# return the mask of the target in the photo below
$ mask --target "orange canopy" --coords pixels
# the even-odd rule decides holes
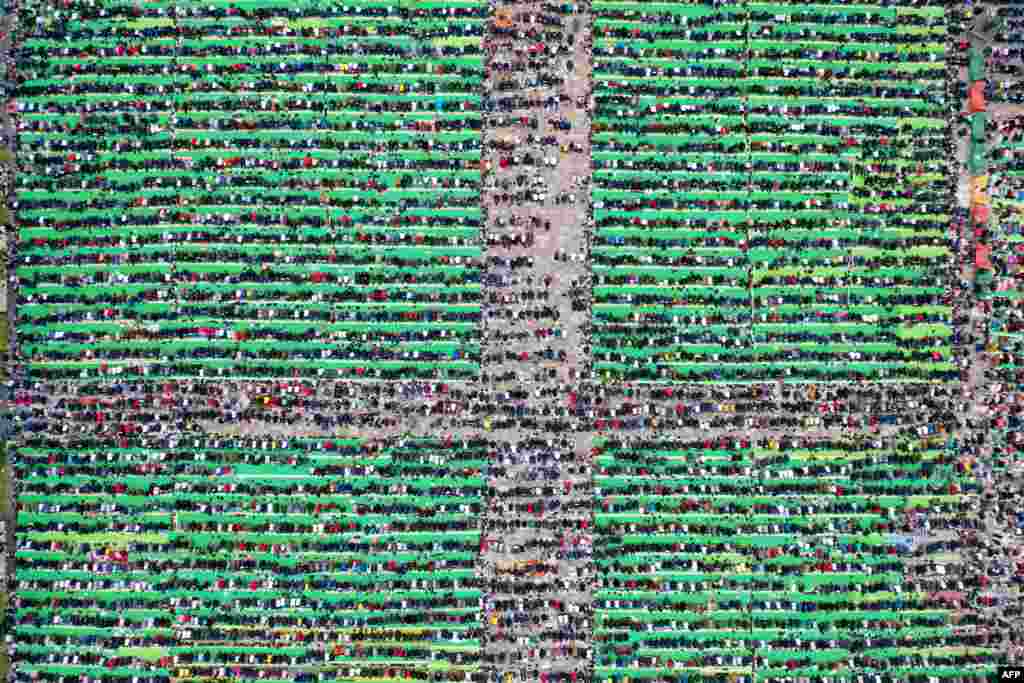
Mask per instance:
[[[986,112],[986,105],[984,93],[985,85],[985,81],[975,81],[971,86],[968,93],[968,113]]]

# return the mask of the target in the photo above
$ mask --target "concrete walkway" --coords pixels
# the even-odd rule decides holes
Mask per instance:
[[[487,41],[489,97],[496,110],[485,133],[486,174],[484,195],[488,268],[485,278],[492,286],[484,311],[484,384],[488,398],[501,397],[513,416],[551,414],[566,408],[567,388],[588,373],[587,340],[589,277],[587,251],[589,246],[590,124],[590,18],[586,4],[576,4],[572,13],[559,13],[525,2],[497,4]],[[484,655],[488,681],[539,681],[545,673],[568,672],[582,681],[591,679],[592,496],[589,437],[524,429],[516,422],[506,426],[482,404],[484,425],[504,445],[491,467],[479,572],[487,591],[484,610]],[[540,39],[542,30],[549,39],[557,30],[561,40]],[[539,43],[547,52],[535,55]]]

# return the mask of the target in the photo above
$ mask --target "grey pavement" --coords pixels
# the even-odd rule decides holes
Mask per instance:
[[[566,389],[587,374],[586,327],[590,312],[584,299],[590,288],[587,264],[590,166],[588,105],[591,87],[588,42],[591,21],[585,4],[577,4],[572,15],[558,15],[529,2],[496,5],[494,28],[503,29],[507,19],[517,33],[504,35],[497,29],[488,36],[488,76],[492,101],[521,94],[529,106],[496,112],[501,123],[527,120],[529,127],[496,126],[485,131],[487,173],[483,192],[489,282],[501,283],[484,307],[484,385],[490,398],[502,397],[516,413],[565,410]],[[592,477],[587,440],[576,435],[560,436],[494,420],[484,408],[485,427],[505,446],[492,467],[484,524],[484,544],[478,573],[488,587],[484,613],[484,654],[489,680],[539,681],[546,672],[575,672],[579,681],[591,680]],[[563,34],[560,42],[545,41],[548,57],[531,64],[525,56],[538,39],[528,34],[539,29],[542,13],[546,30],[556,27]],[[529,258],[528,268],[508,268],[509,261]],[[543,313],[539,319],[521,315],[532,310]]]

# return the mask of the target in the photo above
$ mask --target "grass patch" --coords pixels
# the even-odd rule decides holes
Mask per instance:
[[[477,45],[481,45],[481,38],[478,36],[455,36],[453,37],[433,39],[431,42],[434,47],[463,47]]]
[[[319,29],[324,27],[325,23],[324,19],[317,17],[308,17],[300,19],[287,21],[287,24],[290,29],[297,30],[301,30],[306,28],[311,29]]]
[[[935,323],[931,324],[923,324],[901,327],[897,327],[895,331],[896,336],[901,339],[911,339],[918,340],[927,338],[938,337],[946,338],[952,336],[952,331],[947,326],[940,323]]]
[[[149,662],[156,662],[162,657],[168,655],[169,651],[165,648],[157,647],[122,647],[117,649],[116,654],[119,657],[130,657]]]
[[[127,28],[140,29],[145,29],[152,28],[173,26],[175,21],[171,18],[147,18],[133,21],[127,23]]]
[[[134,543],[161,545],[170,543],[169,536],[162,534],[98,533],[78,533],[44,532],[40,534],[30,534],[34,540],[47,541],[56,541],[64,543],[88,543],[92,545],[108,545],[114,547],[125,547]]]

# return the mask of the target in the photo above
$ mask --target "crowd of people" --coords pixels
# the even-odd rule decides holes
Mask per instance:
[[[209,7],[182,4],[166,14],[163,8],[85,5],[73,21],[69,9],[50,12],[48,33],[24,44],[19,55],[20,158],[27,171],[16,208],[24,227],[18,262],[26,268],[19,294],[21,352],[39,380],[139,376],[172,380],[194,376],[272,378],[473,378],[479,367],[480,274],[479,139],[484,113],[482,38],[487,7],[483,3],[421,9],[303,5],[274,10],[268,22],[224,3]],[[127,81],[115,56],[146,51],[146,68]],[[75,63],[52,59],[54,42],[67,36],[76,42]],[[109,26],[119,31],[121,42],[106,49],[89,43]],[[218,18],[228,10],[241,21],[224,26]]]
[[[1024,103],[1024,91],[1021,86],[1024,79],[1024,53],[1017,38],[1024,29],[1024,11],[1018,3],[1001,0],[986,2],[980,6],[986,9],[994,31],[988,56],[988,65],[990,77],[986,93],[992,101],[1019,104]]]
[[[678,4],[639,13],[611,6],[596,26],[594,173],[595,222],[594,367],[608,379],[756,381],[780,376],[811,381],[869,379],[955,379],[948,339],[952,332],[939,278],[946,258],[949,156],[944,151],[947,111],[942,97],[945,14],[936,7],[838,5],[801,7],[785,3],[759,13],[741,4],[724,7]],[[827,42],[855,28],[856,39],[810,55],[804,41]],[[814,66],[795,66],[811,56]]]
[[[411,439],[388,445],[352,440],[267,442],[254,439],[182,440],[160,453],[96,443],[94,449],[39,448],[21,456],[19,467],[28,471],[19,500],[18,591],[13,601],[13,632],[17,634],[19,675],[59,680],[62,675],[103,671],[153,681],[176,677],[324,679],[321,670],[344,672],[347,662],[361,661],[362,676],[399,678],[422,673],[421,666],[401,659],[443,661],[446,680],[467,680],[475,658],[471,629],[477,622],[481,592],[473,578],[487,463],[493,444]],[[80,633],[51,628],[59,624],[95,627]],[[141,648],[157,652],[139,659]],[[42,493],[47,503],[29,502]]]
[[[599,571],[595,611],[607,626],[598,636],[598,666],[624,673],[639,668],[688,668],[720,666],[739,671],[753,667],[759,676],[841,676],[845,667],[870,675],[898,667],[903,675],[929,676],[928,668],[957,667],[962,674],[983,660],[955,648],[964,644],[964,632],[934,629],[948,618],[926,608],[947,604],[963,609],[984,600],[985,578],[941,556],[964,545],[960,536],[977,534],[978,518],[972,511],[968,467],[954,458],[944,439],[910,437],[891,445],[880,439],[851,440],[787,437],[776,439],[721,438],[684,443],[661,439],[640,442],[611,439],[597,445],[595,483],[597,496],[595,560],[610,569]],[[914,651],[947,652],[934,659]],[[913,500],[934,495],[927,507]]]
[[[1022,474],[1022,441],[1019,428],[1024,395],[1019,391],[1024,374],[1019,370],[1021,317],[1021,261],[1019,245],[1024,219],[1024,147],[1021,143],[1021,131],[1024,127],[1024,111],[1012,105],[1024,103],[1019,91],[1022,76],[1020,48],[1009,38],[1022,27],[1020,9],[1011,3],[992,3],[988,9],[1000,24],[994,43],[985,47],[987,118],[984,143],[988,165],[983,176],[972,179],[972,202],[982,204],[984,210],[971,213],[976,219],[975,238],[990,245],[992,281],[983,293],[978,319],[972,323],[984,325],[984,392],[979,392],[980,427],[988,437],[986,465],[978,474],[985,487],[981,514],[989,532],[973,538],[968,552],[972,566],[1002,588],[991,599],[991,610],[998,615],[1000,629],[1016,630],[1022,615],[1018,598],[1006,589],[1024,581],[1024,518],[1013,498]],[[1024,645],[1016,637],[1011,644],[1009,656],[1019,658],[1024,652]]]
[[[1010,595],[993,586],[1024,577],[1022,559],[987,560],[995,549],[987,520],[1017,533],[1024,521],[1007,498],[1014,480],[1021,403],[1000,403],[1016,380],[1011,346],[991,369],[961,349],[990,351],[975,299],[974,246],[1015,240],[976,232],[975,215],[948,208],[955,202],[957,59],[946,57],[949,16],[929,3],[780,3],[769,13],[739,3],[524,3],[503,10],[482,2],[287,4],[77,2],[23,7],[17,78],[20,232],[12,253],[19,447],[11,459],[18,488],[18,568],[7,643],[17,641],[16,680],[963,680],[1022,647]],[[444,430],[499,433],[474,439],[327,436],[349,431],[391,433],[419,417]],[[573,89],[581,60],[593,60],[594,91]],[[694,431],[706,437],[647,438],[660,430]],[[749,384],[645,385],[647,379]],[[913,380],[892,392],[871,380]],[[580,433],[598,433],[592,448],[579,450]]]
[[[585,77],[593,46],[587,3],[516,3],[497,6],[488,42],[488,92],[494,93],[499,111],[485,137],[485,180],[481,199],[489,231],[486,285],[494,289],[484,304],[484,382],[493,383],[482,407],[485,428],[508,437],[495,453],[489,476],[480,561],[486,588],[482,658],[488,681],[594,681],[593,658],[591,463],[577,446],[565,390],[588,376],[585,330],[589,308],[585,253],[590,225],[589,170],[590,83]]]

